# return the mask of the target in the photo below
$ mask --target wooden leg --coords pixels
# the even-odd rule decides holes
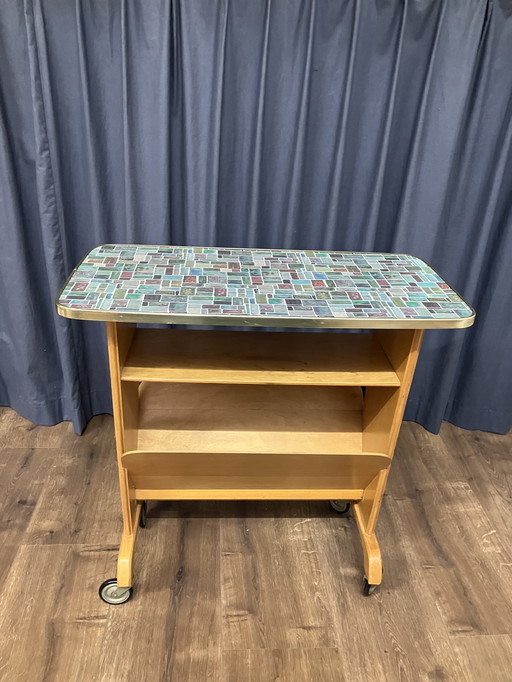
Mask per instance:
[[[123,531],[117,563],[117,586],[129,588],[132,584],[132,572],[133,556],[137,531],[142,507],[142,501],[136,502],[133,486],[131,485],[127,471],[123,467],[121,461],[122,453],[134,447],[134,426],[137,420],[138,402],[138,387],[136,383],[121,385],[121,366],[128,352],[135,331],[135,327],[108,321],[106,325],[115,432],[123,523]]]
[[[126,532],[126,527],[123,533],[118,556],[117,569],[117,585],[120,587],[132,587],[132,577],[133,555],[143,502],[137,501],[134,514],[131,525],[132,529],[132,534]]]
[[[389,468],[381,471],[365,489],[362,500],[354,504],[353,508],[363,550],[365,575],[369,585],[379,585],[382,580],[382,561],[380,549],[375,531],[383,495],[387,479]]]
[[[382,581],[382,561],[380,549],[375,532],[370,534],[365,532],[358,505],[354,505],[354,511],[363,550],[364,560],[364,568],[365,576],[369,585],[380,585]]]
[[[422,340],[423,330],[381,330],[376,336],[400,380],[400,388],[378,387],[367,387],[364,398],[363,421],[363,451],[368,452],[383,452],[392,458],[393,456],[414,371]],[[379,585],[382,581],[382,558],[375,531],[389,472],[389,466],[379,472],[364,491],[362,499],[354,504],[354,512],[363,550],[365,575],[369,585]]]

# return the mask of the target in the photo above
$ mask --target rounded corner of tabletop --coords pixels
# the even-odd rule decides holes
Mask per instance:
[[[408,254],[277,249],[230,248],[158,245],[104,244],[92,249],[71,273],[56,301],[57,314],[67,318],[124,322],[157,322],[166,324],[231,325],[282,327],[425,329],[465,328],[473,324],[476,311],[424,260]]]

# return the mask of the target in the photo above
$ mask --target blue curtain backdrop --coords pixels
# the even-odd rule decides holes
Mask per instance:
[[[104,334],[100,323],[68,321],[54,314],[54,298],[71,269],[91,247],[102,243],[121,242],[410,252],[428,261],[478,310],[477,324],[469,330],[428,332],[406,415],[435,432],[444,418],[463,427],[505,432],[511,427],[512,405],[512,229],[512,2],[508,0],[123,0],[4,0],[0,5],[0,402],[41,425],[70,419],[80,431],[92,415],[111,410]]]

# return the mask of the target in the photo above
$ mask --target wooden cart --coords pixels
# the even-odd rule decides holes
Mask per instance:
[[[145,500],[216,499],[326,499],[341,513],[352,505],[364,553],[364,593],[369,595],[382,580],[382,560],[376,533],[378,516],[424,329],[471,326],[475,312],[424,262],[409,255],[156,246],[106,245],[94,248],[71,274],[57,302],[57,311],[65,317],[106,321],[123,523],[116,578],[102,584],[99,595],[110,604],[124,603],[132,594],[132,562],[137,529],[145,523]],[[303,328],[283,331],[153,328],[143,327],[143,323],[192,325]],[[333,333],[340,328],[350,329],[350,333]]]

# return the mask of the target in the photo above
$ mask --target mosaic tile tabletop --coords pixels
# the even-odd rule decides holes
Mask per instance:
[[[426,263],[415,257],[401,254],[307,251],[131,245],[103,245],[92,250],[73,272],[63,289],[57,303],[57,311],[65,317],[102,320],[176,323],[183,324],[332,327],[383,327],[392,328],[465,327],[473,324],[474,312]]]

